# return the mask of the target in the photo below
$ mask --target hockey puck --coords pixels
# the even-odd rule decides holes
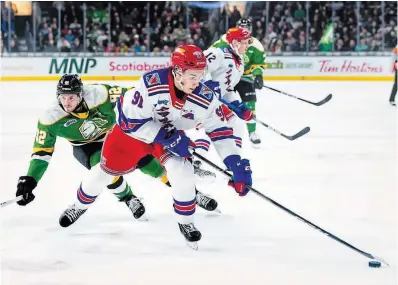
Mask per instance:
[[[371,260],[373,261],[369,261],[369,267],[376,268],[377,268],[381,267],[381,263],[378,261]]]

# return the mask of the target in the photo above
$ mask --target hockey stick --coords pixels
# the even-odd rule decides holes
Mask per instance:
[[[19,196],[13,199],[5,201],[0,203],[1,208],[11,204],[19,201],[22,200],[23,196],[21,196],[23,195]]]
[[[287,208],[250,186],[246,186],[249,190],[257,195],[261,198],[266,200],[279,208],[315,229],[325,234],[332,239],[344,245],[353,250],[370,259],[379,261],[383,263],[388,266],[389,266],[387,262],[382,259],[371,254],[367,252],[363,251],[343,240],[331,233],[325,230],[299,215]],[[232,175],[220,167],[204,157],[199,154],[194,152],[193,155],[214,168],[228,176],[231,179]]]
[[[273,131],[283,137],[291,141],[292,141],[306,134],[310,131],[310,127],[306,127],[297,133],[291,136],[285,134],[274,128],[254,117],[253,120],[259,123],[269,129]],[[236,112],[237,107],[221,98],[219,100],[229,108],[234,111]]]
[[[271,90],[282,94],[299,100],[316,106],[320,106],[326,103],[331,100],[332,96],[332,94],[327,95],[324,99],[318,102],[314,102],[310,101],[304,99],[293,95],[279,90],[275,89],[271,87],[263,85],[265,86],[262,87],[264,87]]]
[[[291,141],[295,140],[300,137],[306,134],[310,131],[310,127],[306,127],[297,133],[291,136],[285,134],[270,126],[263,122],[259,120],[255,117],[253,120],[257,122],[271,130],[283,137]]]

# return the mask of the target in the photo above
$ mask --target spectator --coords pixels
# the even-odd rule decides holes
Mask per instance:
[[[232,26],[236,26],[236,22],[241,18],[242,18],[241,14],[237,7],[238,6],[233,6],[233,10],[231,15],[230,18],[230,22]]]
[[[70,52],[71,50],[71,45],[64,37],[60,37],[62,38],[58,41],[57,48],[62,52]]]
[[[77,52],[75,53],[83,52],[83,48],[81,44],[80,45],[80,40],[78,38],[74,38],[76,39],[74,40],[73,45],[71,49],[72,52]]]
[[[349,45],[349,51],[354,51],[356,46],[356,44],[355,40],[350,40]]]
[[[64,51],[81,51],[83,40],[89,52],[130,52],[152,51],[163,52],[173,50],[177,44],[192,43],[205,49],[225,31],[226,26],[234,26],[242,16],[237,6],[224,5],[221,16],[214,17],[213,11],[194,7],[190,7],[187,15],[186,6],[179,2],[172,1],[164,2],[86,2],[86,19],[83,19],[82,2],[66,1],[62,2],[38,2],[41,21],[37,26],[37,51],[53,51],[58,49]],[[388,51],[397,44],[397,2],[384,2],[384,20],[382,16],[381,2],[360,2],[359,18],[356,2],[336,2],[272,1],[270,2],[255,2],[249,16],[253,24],[253,36],[259,39],[265,46],[265,50],[271,52],[281,52],[285,51],[302,52],[306,50],[308,39],[310,51],[319,51],[319,42],[328,24],[334,22],[334,50],[339,51],[381,51],[383,46]],[[16,29],[14,14],[11,15],[11,29],[9,30],[7,9],[1,9],[1,41],[7,49],[9,34],[13,40],[14,51],[25,50],[27,46],[16,47],[17,43],[30,42],[32,25],[24,25],[24,30]],[[58,6],[61,6],[61,18],[58,22]],[[352,46],[352,41],[358,37],[358,42]],[[58,25],[63,27],[59,35]],[[25,39],[17,41],[17,35]],[[148,10],[150,19],[147,22]],[[359,26],[359,35],[356,34]],[[308,17],[310,22],[305,22]]]
[[[58,52],[58,50],[54,43],[54,40],[52,39],[51,38],[46,46],[45,45],[44,52],[49,53],[54,53]]]
[[[72,44],[75,38],[75,36],[73,35],[71,30],[67,30],[67,32],[65,36],[65,38],[68,42]]]
[[[356,51],[360,52],[364,51],[368,51],[369,50],[369,46],[366,44],[366,40],[365,39],[361,39],[360,42],[360,44],[356,45],[355,50]],[[350,45],[351,47],[351,42]]]
[[[10,44],[10,48],[9,52],[12,53],[14,53],[19,52],[19,51],[17,47],[17,45],[14,39],[11,39]]]

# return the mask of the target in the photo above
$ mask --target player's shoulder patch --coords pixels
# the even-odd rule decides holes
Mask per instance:
[[[146,87],[148,88],[156,86],[168,84],[168,78],[169,68],[165,68],[163,69],[159,69],[148,72],[143,75],[143,80]]]
[[[251,44],[250,45],[250,46],[255,48],[261,52],[264,52],[264,48],[260,41],[257,38],[253,37],[252,36],[252,40],[253,40]]]
[[[145,81],[147,86],[152,86],[157,85],[161,83],[159,73],[155,72],[156,73],[148,74],[145,76]]]
[[[193,94],[189,94],[187,98],[187,102],[188,101],[205,109],[208,109],[214,98],[217,95],[213,89],[218,87],[219,89],[219,85],[218,82],[213,82],[218,84],[216,85],[211,85],[205,84],[210,81],[208,81],[204,83],[200,83],[198,87],[193,91]]]
[[[144,84],[148,91],[148,96],[153,96],[158,95],[162,93],[168,93],[170,92],[169,87],[169,75],[170,69],[168,68],[163,68],[165,69],[160,69],[154,70],[150,72],[145,73],[142,78]]]
[[[42,114],[39,118],[39,120],[42,125],[52,125],[68,115],[61,107],[58,103],[58,101],[54,101],[49,107],[46,111],[42,113]]]
[[[232,53],[230,49],[226,47],[222,47],[224,48],[221,48],[222,51],[224,55],[225,60],[226,59],[233,59],[233,57]]]

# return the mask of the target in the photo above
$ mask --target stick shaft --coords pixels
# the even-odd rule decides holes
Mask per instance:
[[[361,250],[345,241],[333,234],[316,225],[308,220],[282,205],[250,186],[247,186],[253,193],[269,202],[291,215],[295,217],[304,223],[321,232],[336,241],[355,251],[368,258],[373,259],[377,259],[371,254]],[[195,156],[216,169],[229,177],[233,176],[217,165],[207,159],[198,153],[194,153],[194,157]]]
[[[16,198],[5,201],[0,203],[0,207],[4,207],[13,203],[15,203],[21,200],[22,199],[22,195],[17,197]]]
[[[317,106],[320,106],[326,103],[331,100],[332,96],[332,94],[327,95],[324,99],[318,102],[315,102],[304,99],[288,93],[282,91],[268,86],[262,86],[264,87],[271,90],[284,95],[291,97],[304,102]]]

